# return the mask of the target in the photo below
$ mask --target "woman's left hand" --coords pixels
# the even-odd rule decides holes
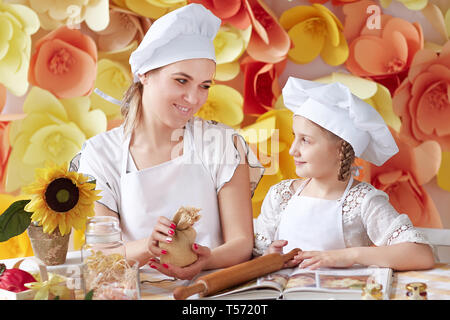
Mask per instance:
[[[322,267],[330,267],[343,268],[352,266],[355,262],[353,252],[350,247],[345,249],[322,251],[302,251],[297,254],[297,259],[304,260],[299,264],[299,268],[308,268],[312,270]]]
[[[180,267],[170,264],[160,264],[156,258],[151,259],[149,265],[153,268],[168,276],[174,277],[178,279],[185,280],[190,280],[194,278],[198,274],[202,271],[209,258],[211,254],[211,251],[208,247],[195,244],[192,245],[192,250],[198,255],[198,259],[193,263],[189,265],[184,267]]]

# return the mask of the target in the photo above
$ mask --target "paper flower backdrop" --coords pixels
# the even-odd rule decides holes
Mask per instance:
[[[443,0],[154,0],[0,0],[0,195],[17,196],[23,186],[31,181],[35,169],[49,159],[58,164],[69,161],[89,137],[119,125],[122,120],[118,102],[132,81],[128,59],[154,20],[171,11],[192,2],[201,3],[222,19],[222,25],[214,42],[217,60],[217,72],[207,101],[196,116],[223,122],[239,130],[267,169],[253,197],[254,216],[258,216],[261,203],[270,186],[284,179],[295,178],[295,166],[288,152],[292,139],[292,113],[284,107],[280,91],[289,75],[326,83],[337,81],[346,84],[353,93],[377,109],[391,129],[400,148],[400,153],[380,168],[363,163],[362,178],[387,192],[394,207],[409,215],[415,225],[440,227],[450,220],[444,200],[438,207],[426,184],[435,183],[450,198],[450,1]],[[113,98],[106,101],[98,90]]]

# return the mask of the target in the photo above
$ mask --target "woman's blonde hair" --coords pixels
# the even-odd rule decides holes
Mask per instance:
[[[124,136],[128,135],[136,128],[137,124],[140,119],[141,115],[142,102],[143,86],[141,82],[133,83],[126,91],[122,100],[121,107],[121,113],[124,119]]]

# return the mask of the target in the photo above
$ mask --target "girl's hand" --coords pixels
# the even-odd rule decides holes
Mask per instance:
[[[164,216],[160,216],[148,240],[148,250],[154,257],[158,257],[163,254],[168,253],[160,248],[159,247],[159,242],[163,242],[170,243],[172,242],[172,236],[174,235],[176,227],[175,223]]]
[[[289,241],[285,240],[276,240],[271,243],[271,244],[264,254],[264,255],[268,254],[275,253],[283,254],[283,247],[287,245]],[[296,266],[301,262],[301,258],[299,258],[299,254],[297,254],[294,258],[284,263],[283,268],[291,268]]]
[[[352,266],[355,263],[354,256],[350,247],[346,249],[333,250],[323,251],[302,251],[297,255],[301,262],[299,265],[299,268],[308,268],[312,270],[322,267],[330,267],[343,268]]]
[[[198,259],[190,265],[183,267],[179,267],[169,264],[160,264],[158,260],[155,258],[150,259],[150,267],[155,269],[168,276],[174,277],[178,279],[186,280],[190,280],[194,278],[198,274],[202,271],[208,260],[211,254],[211,251],[208,247],[199,245],[194,243],[192,246],[192,250],[198,255]]]

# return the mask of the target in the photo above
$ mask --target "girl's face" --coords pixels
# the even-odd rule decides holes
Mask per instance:
[[[289,151],[295,162],[296,168],[296,173],[299,177],[310,178],[325,178],[333,176],[337,179],[337,175],[340,165],[339,156],[340,140],[334,137],[324,129],[313,122],[301,116],[296,115],[293,119],[293,126],[294,140]]]
[[[156,118],[166,125],[174,129],[182,127],[200,108],[207,101],[209,87],[211,86],[216,67],[215,62],[209,59],[190,59],[173,63],[140,76],[140,80],[144,86],[143,97],[143,108],[144,118],[148,116],[152,118]]]

